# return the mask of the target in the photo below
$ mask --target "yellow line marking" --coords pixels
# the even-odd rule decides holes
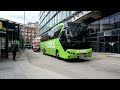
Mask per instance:
[[[95,56],[102,57],[107,57],[107,55],[99,54],[98,54]]]

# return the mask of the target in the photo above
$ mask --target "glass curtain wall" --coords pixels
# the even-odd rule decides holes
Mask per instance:
[[[41,26],[39,33],[40,35],[46,31],[53,27],[65,19],[70,16],[77,11],[59,11],[59,14],[58,11],[41,11],[40,14],[40,18],[39,23],[40,21],[40,28]]]
[[[120,53],[120,47],[119,49],[120,45],[120,12],[118,13],[117,13],[113,15],[103,18],[94,22],[90,24],[89,25],[90,32],[91,36],[92,43],[94,47],[94,49],[93,47],[94,51],[101,52],[107,52],[116,53]],[[97,44],[95,42],[96,40]],[[95,49],[98,48],[97,50]]]

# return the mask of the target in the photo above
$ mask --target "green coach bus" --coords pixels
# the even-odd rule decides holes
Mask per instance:
[[[41,43],[40,46],[43,53],[44,54],[52,55],[57,57],[59,59],[63,58],[64,59],[76,59],[74,58],[80,59],[84,59],[86,57],[91,57],[92,55],[92,50],[90,36],[88,28],[87,30],[87,25],[83,24],[84,23],[71,22],[67,22],[65,23],[61,23],[52,28],[51,30],[47,31],[41,35],[41,41],[40,39]]]

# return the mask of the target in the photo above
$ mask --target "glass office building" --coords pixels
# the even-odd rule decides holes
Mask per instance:
[[[120,12],[119,12],[117,13],[116,13],[112,15],[105,17],[94,22],[90,23],[88,29],[89,29],[91,34],[90,33],[92,42],[93,48],[93,50],[96,52],[107,52],[116,53],[120,53]]]
[[[64,22],[70,20],[70,19],[75,13],[79,13],[75,11],[40,11],[40,15],[39,13],[40,17],[39,20],[40,28],[39,35],[43,34],[43,33],[56,25],[61,22]]]
[[[94,52],[107,52],[116,53],[120,53],[120,12],[118,12],[116,13],[111,15],[111,14],[95,20],[89,23],[87,23],[88,25],[88,29],[90,32],[90,33],[93,49]],[[42,34],[56,25],[61,22],[70,21],[71,21],[71,18],[73,18],[80,13],[82,13],[82,11],[53,11],[40,11],[40,16],[39,20],[40,28],[39,35],[43,35]]]

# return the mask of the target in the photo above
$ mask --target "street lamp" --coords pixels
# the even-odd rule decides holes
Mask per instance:
[[[25,50],[25,45],[26,41],[25,36],[25,10],[24,13],[24,48]]]
[[[25,35],[25,10],[24,12],[24,37]]]

